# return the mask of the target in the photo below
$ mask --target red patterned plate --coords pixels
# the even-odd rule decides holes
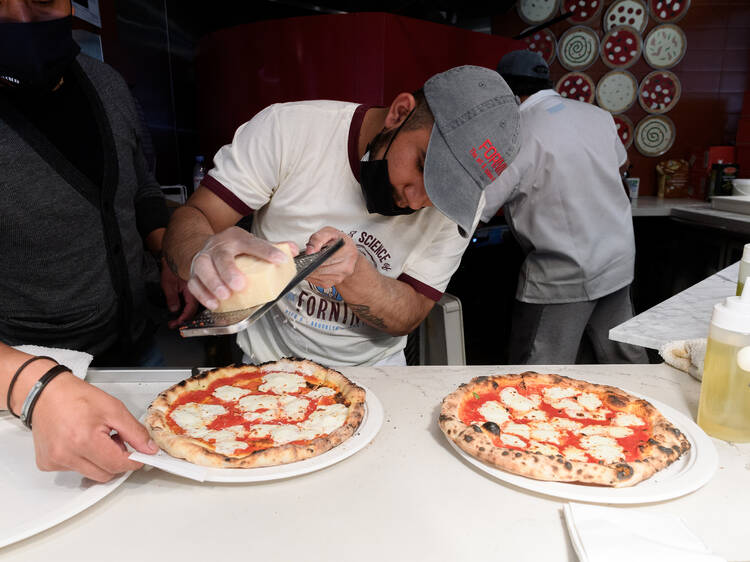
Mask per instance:
[[[612,27],[626,25],[635,29],[642,34],[648,23],[648,8],[639,0],[617,0],[607,8],[604,18],[604,30],[609,31]]]
[[[600,47],[602,60],[609,68],[627,68],[631,66],[639,59],[642,49],[642,43],[641,36],[632,28],[628,26],[615,26],[602,39]]]
[[[597,57],[599,50],[599,40],[598,36],[594,30],[585,26],[576,26],[567,30],[560,39],[557,46],[557,54],[560,64],[568,70],[584,70],[593,64]]]
[[[559,4],[559,0],[519,0],[517,4],[517,10],[520,18],[525,22],[532,25],[540,24],[552,18],[558,10]]]
[[[633,125],[631,120],[626,115],[612,115],[617,129],[617,133],[626,150],[630,147],[633,141]]]
[[[641,82],[638,93],[638,99],[640,104],[648,113],[657,114],[661,114],[666,113],[674,107],[679,99],[681,92],[681,85],[679,79],[673,72],[660,70],[649,73]]]
[[[548,29],[544,29],[522,39],[528,44],[527,50],[540,53],[550,67],[555,58],[556,48],[556,38],[553,32]]]
[[[653,28],[646,38],[644,45],[644,57],[647,63],[652,67],[658,69],[665,69],[670,68],[678,64],[686,52],[687,42],[685,35],[682,30],[678,26],[671,24],[664,24]]]
[[[594,103],[595,97],[595,86],[593,81],[586,73],[574,71],[566,74],[558,80],[555,89],[562,97],[588,103]]]
[[[673,123],[668,117],[661,115],[652,115],[646,117],[639,122],[636,128],[634,135],[635,146],[639,152],[645,156],[654,157],[662,155],[672,147],[676,136],[676,129]]]
[[[604,0],[562,0],[561,13],[568,13],[572,11],[573,15],[569,17],[567,21],[574,23],[584,23],[595,18],[600,14]]]
[[[684,17],[690,6],[690,0],[649,0],[649,9],[652,16],[657,22],[664,23],[673,23],[678,21]]]

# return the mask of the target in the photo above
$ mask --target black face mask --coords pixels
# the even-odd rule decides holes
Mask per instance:
[[[72,39],[72,16],[52,20],[23,23],[14,22],[0,23],[0,77],[12,86],[25,91],[50,91],[55,87],[80,50],[79,46]]]
[[[369,160],[360,162],[360,182],[367,206],[368,212],[389,216],[404,215],[414,213],[415,209],[397,206],[393,198],[394,188],[389,179],[386,156],[395,137],[414,111],[414,109],[396,130],[388,145],[381,160]],[[368,156],[371,152],[371,142],[367,148]]]

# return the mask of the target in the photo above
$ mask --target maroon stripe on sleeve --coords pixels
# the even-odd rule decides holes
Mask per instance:
[[[250,215],[254,211],[244,203],[230,190],[209,174],[206,174],[201,183],[207,188],[215,194],[234,210],[244,216]]]
[[[440,300],[443,294],[444,293],[413,278],[410,276],[402,273],[397,279],[411,286],[414,290],[436,302]]]
[[[348,143],[348,152],[350,167],[355,178],[358,182],[360,178],[359,169],[360,171],[360,158],[358,153],[358,149],[360,132],[364,117],[366,113],[372,106],[368,105],[359,105],[353,115],[349,130]]]

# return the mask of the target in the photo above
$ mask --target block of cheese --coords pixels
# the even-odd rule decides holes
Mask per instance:
[[[276,298],[296,274],[296,267],[288,244],[273,244],[287,255],[288,259],[280,264],[273,263],[247,255],[240,255],[235,258],[235,263],[246,278],[246,285],[244,289],[233,293],[228,299],[220,301],[216,312],[226,312],[248,308],[271,301]]]

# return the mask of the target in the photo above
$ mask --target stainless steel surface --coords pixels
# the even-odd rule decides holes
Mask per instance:
[[[332,255],[342,247],[344,243],[343,239],[339,239],[332,245],[314,254],[298,255],[294,260],[297,272],[295,276],[274,300],[251,308],[228,312],[218,313],[205,309],[186,325],[180,327],[180,333],[184,337],[233,334],[245,329],[259,319],[286,294],[321,265]]]

